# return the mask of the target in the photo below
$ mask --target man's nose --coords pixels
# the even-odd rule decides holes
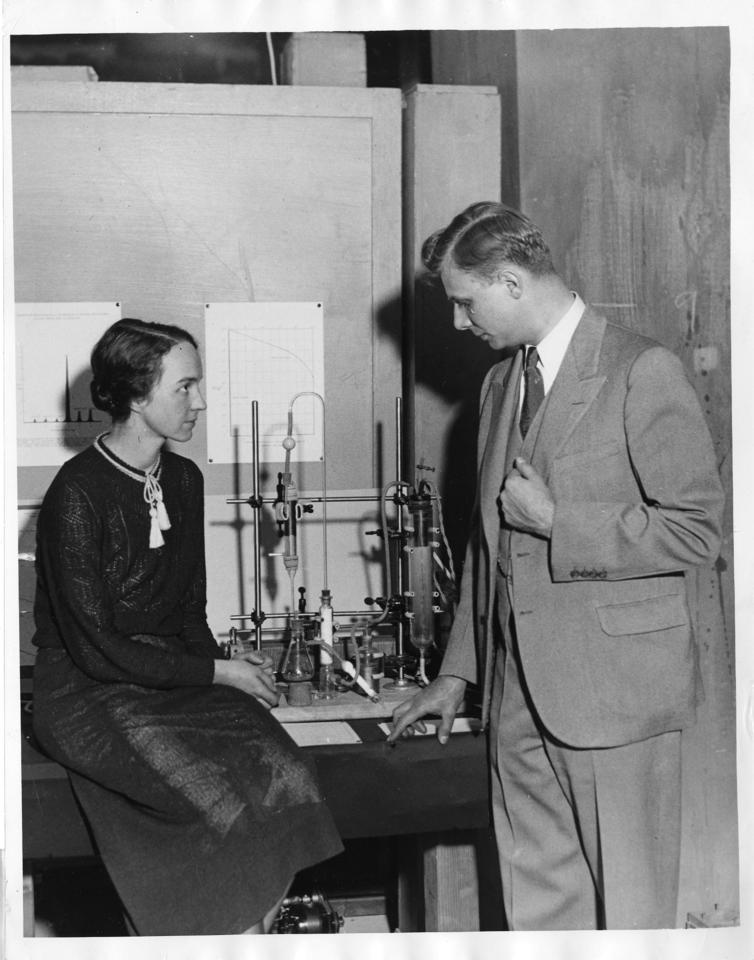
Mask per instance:
[[[196,388],[194,392],[194,397],[192,405],[193,409],[200,411],[206,410],[207,406],[205,399],[199,387]]]
[[[453,310],[453,321],[455,330],[462,331],[467,329],[472,325],[465,310],[462,306],[455,304]]]

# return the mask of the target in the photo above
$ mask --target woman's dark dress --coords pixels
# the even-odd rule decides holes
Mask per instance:
[[[171,525],[162,548],[149,548],[149,511],[142,482],[124,473],[93,446],[63,465],[45,497],[38,521],[35,678],[34,732],[43,749],[67,768],[104,861],[139,935],[240,934],[273,907],[296,872],[343,849],[330,815],[302,753],[277,722],[254,698],[228,685],[212,685],[217,647],[206,623],[202,475],[193,462],[163,450],[160,480]]]

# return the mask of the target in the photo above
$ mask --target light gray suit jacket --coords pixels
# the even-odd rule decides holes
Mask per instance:
[[[685,570],[714,561],[719,549],[723,496],[711,440],[699,403],[677,356],[653,341],[609,322],[587,308],[574,334],[557,376],[530,430],[521,452],[544,478],[556,503],[550,540],[513,530],[507,559],[510,602],[525,676],[535,708],[549,733],[571,746],[596,748],[630,742],[685,726],[693,720],[701,692],[694,635],[686,595]],[[482,684],[484,723],[488,718],[493,656],[492,626],[500,526],[499,495],[509,457],[509,438],[517,417],[521,365],[520,352],[491,368],[481,390],[477,498],[458,607],[440,672]]]

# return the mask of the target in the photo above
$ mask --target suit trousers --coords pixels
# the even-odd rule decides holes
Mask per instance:
[[[639,929],[674,927],[676,922],[680,836],[680,731],[674,731],[633,743],[601,749],[576,749],[559,742],[544,728],[529,697],[517,647],[512,617],[502,627],[496,650],[490,721],[491,794],[507,924],[510,930]],[[498,574],[497,591],[507,589],[505,577]]]

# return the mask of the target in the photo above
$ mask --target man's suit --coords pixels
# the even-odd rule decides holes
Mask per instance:
[[[522,352],[492,367],[483,385],[480,410],[477,500],[458,609],[440,673],[458,676],[482,686],[484,721],[489,720],[497,652],[515,652],[515,668],[535,720],[551,741],[575,750],[611,748],[646,742],[692,723],[701,692],[694,637],[687,604],[684,570],[713,561],[719,548],[723,496],[708,432],[700,406],[677,358],[655,342],[603,320],[588,307],[575,331],[554,382],[523,442],[517,429]],[[555,503],[550,539],[501,527],[500,489],[516,454],[528,460],[546,482]],[[502,645],[493,640],[496,624],[508,638]],[[501,740],[507,736],[493,715],[492,729]]]

